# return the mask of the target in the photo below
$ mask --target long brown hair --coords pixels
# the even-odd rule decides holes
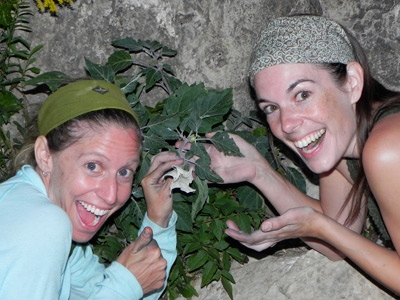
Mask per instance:
[[[381,115],[395,107],[400,107],[400,93],[392,91],[386,88],[371,75],[367,58],[361,46],[353,35],[347,29],[343,27],[347,34],[352,45],[354,54],[357,62],[362,66],[364,73],[364,85],[360,99],[356,104],[357,132],[357,144],[361,159],[364,146],[376,121]],[[350,204],[350,212],[344,224],[348,225],[352,224],[357,218],[361,211],[366,209],[366,200],[363,204],[363,198],[369,196],[370,190],[364,171],[362,164],[360,163],[359,170],[352,187],[339,213],[340,215],[346,206]],[[339,85],[343,83],[347,77],[346,66],[341,64],[322,64],[323,67],[330,72],[334,79]],[[378,102],[377,109],[373,109]]]

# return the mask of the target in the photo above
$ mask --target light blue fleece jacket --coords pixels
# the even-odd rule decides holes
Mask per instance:
[[[90,247],[83,248],[79,246],[74,248],[73,253],[69,256],[72,238],[72,226],[68,216],[60,207],[51,202],[41,179],[31,166],[25,166],[20,169],[15,176],[0,184],[0,300],[79,300],[83,299],[104,300],[135,300],[139,299],[154,300],[159,298],[164,288],[143,298],[142,288],[132,273],[118,262],[114,262],[107,268],[98,262],[98,257],[93,254]],[[174,213],[167,228],[162,228],[152,222],[145,215],[140,232],[147,226],[152,228],[154,237],[157,241],[168,264],[167,269],[168,275],[176,256],[176,239],[175,224],[178,216]]]

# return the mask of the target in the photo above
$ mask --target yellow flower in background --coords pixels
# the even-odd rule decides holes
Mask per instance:
[[[55,0],[35,0],[37,4],[37,7],[42,11],[48,10],[52,13],[56,13],[57,11],[56,3]],[[71,0],[57,0],[57,4],[61,6],[64,5],[73,5],[74,2]]]

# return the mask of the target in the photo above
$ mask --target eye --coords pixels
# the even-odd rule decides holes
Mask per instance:
[[[278,108],[278,106],[274,105],[267,105],[262,108],[262,109],[265,114],[270,114],[277,110]]]
[[[98,172],[100,170],[100,166],[96,163],[94,162],[90,162],[86,164],[86,168],[92,172]]]
[[[133,175],[133,171],[128,169],[122,169],[118,171],[118,175],[122,177],[132,177]]]
[[[299,101],[303,101],[309,98],[311,93],[308,91],[300,91],[300,92],[296,94],[296,100]]]

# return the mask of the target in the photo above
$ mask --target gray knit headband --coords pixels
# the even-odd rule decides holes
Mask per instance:
[[[249,73],[251,85],[254,86],[254,76],[263,69],[278,64],[309,63],[341,63],[346,64],[351,61],[355,61],[352,46],[343,28],[337,23],[326,18],[318,16],[296,16],[292,17],[284,17],[276,19],[267,25],[261,33],[259,38],[255,45],[251,59]]]

